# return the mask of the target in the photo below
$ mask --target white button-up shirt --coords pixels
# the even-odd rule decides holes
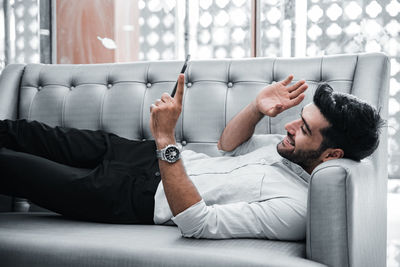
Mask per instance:
[[[202,200],[174,217],[169,207],[164,191],[162,183],[159,184],[155,197],[154,223],[159,224],[170,224],[172,220],[179,228],[183,236],[187,237],[219,239],[224,238],[260,238],[290,240],[300,240],[305,238],[306,224],[306,211],[308,183],[310,176],[299,166],[283,158],[277,153],[276,146],[285,136],[279,135],[255,135],[231,152],[223,152],[224,156],[214,157],[188,150],[182,151],[182,158],[187,174],[202,196]]]

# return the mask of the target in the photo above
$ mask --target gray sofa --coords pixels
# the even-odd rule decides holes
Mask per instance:
[[[200,240],[183,238],[175,226],[119,225],[72,221],[53,213],[41,210],[25,201],[2,196],[0,203],[0,266],[7,266],[291,266],[302,266],[373,267],[386,266],[386,232],[387,132],[384,128],[379,149],[369,158],[359,163],[344,159],[329,161],[317,167],[312,174],[309,186],[306,241],[298,242],[244,239],[230,240]],[[294,74],[296,80],[305,78],[309,85],[305,101],[300,105],[273,118],[266,117],[257,125],[256,133],[285,133],[284,124],[298,117],[301,108],[312,100],[312,96],[319,82],[327,82],[336,90],[351,93],[380,108],[382,116],[387,118],[389,69],[389,59],[380,52],[307,58],[259,58],[231,60],[196,60],[191,62],[187,72],[183,111],[176,128],[176,139],[187,149],[217,155],[216,143],[228,121],[256,96],[257,92],[268,84],[282,79],[289,74]],[[171,91],[183,62],[179,61],[159,61],[116,64],[82,65],[66,65],[16,64],[7,66],[0,77],[0,119],[11,119],[22,118],[41,121],[53,126],[59,125],[84,129],[102,129],[130,139],[152,139],[149,127],[149,105],[165,91]]]

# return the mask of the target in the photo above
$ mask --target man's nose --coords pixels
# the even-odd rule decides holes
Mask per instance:
[[[300,124],[300,120],[297,120],[290,122],[285,125],[285,129],[292,135],[295,135],[297,131],[299,128]]]

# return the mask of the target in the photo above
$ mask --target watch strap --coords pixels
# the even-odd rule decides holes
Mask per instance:
[[[164,159],[163,154],[164,156],[163,151],[166,149],[164,148],[160,150],[156,150],[156,153],[157,159],[165,160],[165,157]]]

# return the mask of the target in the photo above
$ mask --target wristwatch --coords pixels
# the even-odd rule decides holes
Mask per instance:
[[[175,145],[171,144],[169,146],[168,144],[165,148],[156,151],[157,155],[157,158],[168,162],[169,163],[173,163],[179,160],[180,158],[181,151],[179,147]]]

